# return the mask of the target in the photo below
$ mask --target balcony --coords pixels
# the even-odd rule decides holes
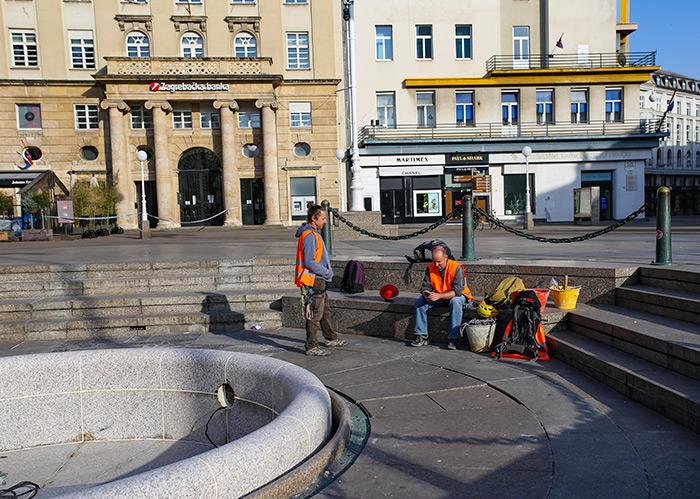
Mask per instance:
[[[526,59],[515,59],[513,55],[494,55],[486,61],[486,69],[488,73],[503,71],[556,70],[593,70],[627,68],[646,68],[655,66],[656,51],[652,52],[604,53],[560,54],[532,54]]]
[[[457,126],[453,124],[439,124],[433,127],[419,127],[415,125],[398,125],[393,128],[374,126],[364,126],[359,132],[358,138],[360,143],[371,141],[440,141],[498,139],[527,138],[586,137],[647,135],[667,132],[665,123],[660,132],[656,132],[658,123],[644,120],[620,123],[613,123],[602,121],[591,121],[587,123],[572,124],[570,123],[552,124],[522,123],[518,125],[504,125],[500,123],[480,123],[473,126]]]
[[[108,75],[133,76],[137,75],[152,76],[186,76],[243,75],[265,75],[269,74],[272,62],[272,58],[202,58],[158,57],[141,58],[119,57],[106,57]]]

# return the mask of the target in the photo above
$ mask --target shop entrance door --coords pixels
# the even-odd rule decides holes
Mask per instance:
[[[194,222],[187,225],[200,225],[204,226],[223,225],[223,216],[214,216],[221,212],[223,207],[221,168],[219,159],[213,152],[205,148],[193,148],[184,152],[178,164],[179,176],[179,193],[180,215],[181,222]]]
[[[265,222],[263,184],[262,179],[255,178],[253,179],[241,179],[242,225],[261,225]]]
[[[403,224],[405,221],[405,205],[404,194],[402,190],[390,190],[381,192],[381,202],[382,224]]]
[[[600,187],[600,221],[613,220],[613,192],[612,171],[597,171],[593,172],[581,172],[581,187],[587,187],[596,186]]]

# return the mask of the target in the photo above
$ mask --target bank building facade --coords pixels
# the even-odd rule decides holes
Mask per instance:
[[[19,197],[19,189],[49,171],[65,186],[93,178],[116,187],[118,224],[125,228],[138,228],[141,193],[141,165],[135,154],[141,149],[147,153],[144,169],[146,199],[152,227],[176,227],[189,223],[209,225],[287,225],[304,216],[307,202],[327,199],[336,207],[340,198],[340,173],[337,155],[339,131],[337,91],[343,68],[339,2],[219,0],[4,0],[0,5],[4,31],[0,67],[0,128],[5,139],[0,146],[0,191]],[[32,167],[24,166],[18,152],[30,155]]]

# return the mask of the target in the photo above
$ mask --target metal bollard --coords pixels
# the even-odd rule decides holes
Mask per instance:
[[[670,189],[667,187],[660,187],[657,191],[656,236],[656,261],[652,262],[653,265],[672,265],[671,228],[671,221],[670,208],[671,202]]]
[[[331,213],[330,210],[330,202],[327,200],[323,200],[321,203],[322,208],[326,211],[327,219],[326,223],[323,227],[321,233],[323,239],[329,256],[330,257],[334,256],[332,249],[332,240],[330,222]]]
[[[463,196],[462,201],[463,224],[462,225],[462,253],[461,260],[477,260],[475,255],[474,234],[473,220],[472,201],[472,196],[468,194]]]

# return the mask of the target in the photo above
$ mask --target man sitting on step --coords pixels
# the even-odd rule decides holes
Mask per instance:
[[[466,283],[466,273],[462,265],[455,261],[448,258],[445,249],[438,245],[432,252],[432,262],[428,266],[420,290],[420,295],[415,302],[415,338],[411,345],[417,347],[428,345],[427,318],[427,312],[430,308],[442,306],[449,306],[450,318],[450,329],[448,335],[448,349],[455,350],[459,339],[463,308],[466,298],[474,300]]]

